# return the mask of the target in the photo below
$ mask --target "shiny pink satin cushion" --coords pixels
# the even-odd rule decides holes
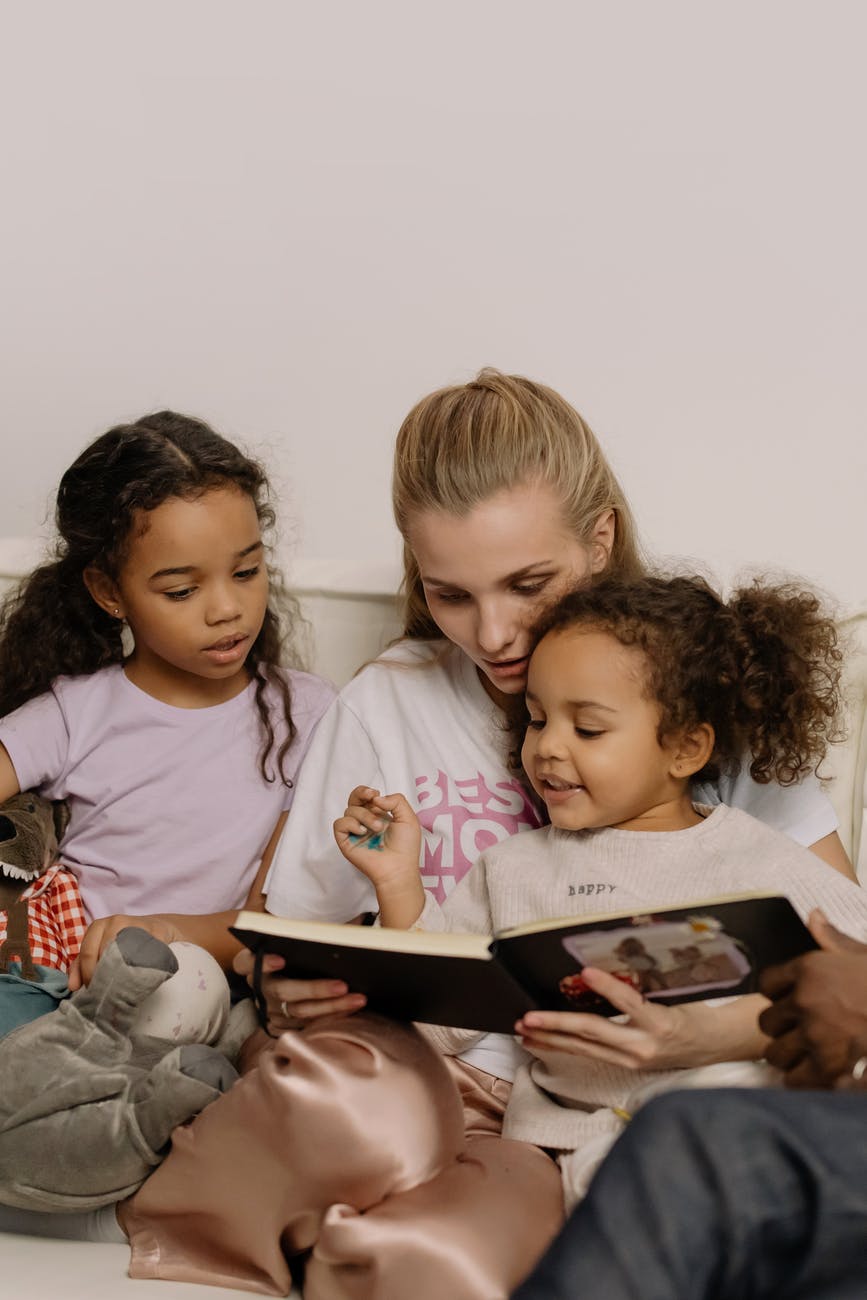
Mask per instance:
[[[321,1020],[303,1032],[286,1032],[260,1055],[257,1065],[192,1123],[175,1130],[170,1155],[119,1213],[132,1245],[131,1275],[238,1285],[267,1294],[287,1294],[291,1283],[285,1256],[313,1246],[328,1208],[344,1204],[359,1212],[429,1180],[457,1159],[464,1146],[463,1113],[459,1095],[441,1058],[412,1027],[367,1014]]]
[[[531,1270],[563,1223],[562,1183],[558,1166],[536,1146],[493,1136],[473,1136],[461,1156],[432,1179],[361,1214],[344,1205],[329,1209],[305,1271],[303,1300],[506,1300]]]

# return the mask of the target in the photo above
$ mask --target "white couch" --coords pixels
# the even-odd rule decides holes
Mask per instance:
[[[398,575],[388,565],[375,572],[327,562],[308,561],[295,566],[294,583],[308,625],[309,665],[341,686],[358,666],[374,656],[398,631],[398,613],[393,595]],[[249,1298],[248,1292],[167,1282],[129,1281],[125,1275],[128,1252],[124,1246],[69,1243],[0,1234],[0,1295],[27,1294],[34,1300],[46,1300],[62,1294],[67,1300],[120,1300],[129,1293],[131,1300],[224,1300],[228,1297]],[[842,624],[850,643],[847,665],[848,739],[836,749],[828,763],[829,793],[839,814],[841,839],[867,882],[867,614],[863,612]],[[38,554],[35,544],[25,539],[0,539],[0,592],[36,562]]]

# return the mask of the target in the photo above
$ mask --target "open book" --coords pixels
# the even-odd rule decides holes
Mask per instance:
[[[756,991],[758,972],[817,946],[787,898],[760,893],[697,901],[674,908],[547,920],[488,935],[411,931],[286,919],[266,913],[241,911],[231,931],[258,956],[255,993],[262,1006],[259,973],[262,953],[276,953],[284,958],[286,977],[343,979],[352,990],[366,994],[369,1009],[397,1018],[496,1032],[513,1032],[515,1021],[530,1009],[569,1010],[616,1014],[615,1007],[592,992],[580,977],[584,965],[606,970],[656,1002],[673,1003]]]

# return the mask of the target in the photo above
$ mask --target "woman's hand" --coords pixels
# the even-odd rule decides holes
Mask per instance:
[[[758,1011],[765,1001],[749,995],[725,1007],[710,1007],[700,1002],[670,1006],[657,1005],[644,999],[639,992],[614,976],[587,966],[580,974],[590,988],[624,1013],[629,1019],[614,1021],[594,1013],[530,1011],[516,1024],[516,1031],[528,1051],[555,1051],[600,1060],[632,1070],[654,1070],[693,1067],[723,1060],[750,1059],[762,1055],[764,1040],[757,1027]]]
[[[73,962],[68,975],[69,989],[73,992],[90,982],[97,962],[105,949],[121,930],[130,926],[143,929],[166,943],[185,940],[186,936],[169,918],[159,915],[141,916],[113,915],[94,920],[85,933],[78,956]]]
[[[382,795],[371,787],[358,787],[351,792],[345,814],[335,821],[333,828],[336,842],[343,856],[373,883],[377,893],[382,925],[408,929],[418,918],[424,908],[425,898],[419,871],[421,829],[417,816],[404,796],[400,794]],[[353,843],[352,836],[368,837],[372,835],[379,837],[374,847],[367,839]]]
[[[349,1014],[362,1008],[366,1002],[366,996],[349,992],[346,984],[342,981],[281,979],[277,974],[284,966],[284,959],[274,954],[268,954],[263,957],[262,969],[267,978],[263,980],[262,989],[268,1009],[267,1032],[274,1035],[293,1028],[298,1028],[323,1016],[334,1014]],[[238,953],[233,962],[234,971],[246,978],[252,987],[255,956],[246,949]]]

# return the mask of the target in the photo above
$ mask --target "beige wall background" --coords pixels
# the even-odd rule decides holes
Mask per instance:
[[[382,570],[398,556],[388,499],[391,442],[402,415],[420,394],[491,364],[545,380],[565,392],[599,433],[633,500],[644,535],[658,553],[697,556],[724,579],[746,566],[799,570],[852,607],[867,602],[865,383],[867,296],[864,55],[867,11],[858,1],[730,0],[729,4],[475,0],[328,2],[193,0],[76,0],[76,4],[2,1],[0,50],[2,329],[0,536],[28,536],[39,530],[57,476],[85,442],[110,424],[168,405],[204,416],[269,459],[283,505],[285,537],[300,557]]]

